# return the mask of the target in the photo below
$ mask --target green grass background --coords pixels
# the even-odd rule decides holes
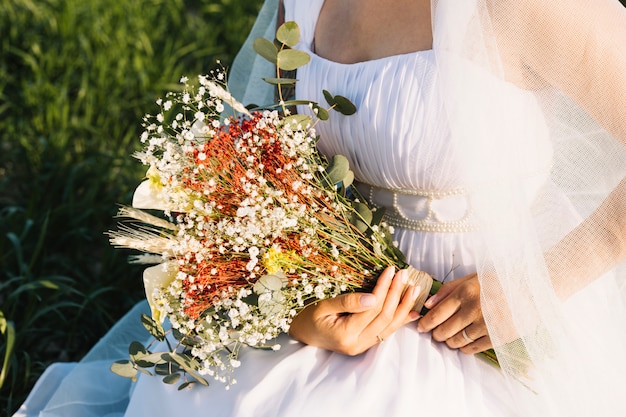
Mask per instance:
[[[128,308],[143,297],[140,268],[127,265],[127,252],[110,248],[104,232],[112,228],[118,203],[128,203],[145,169],[130,156],[138,147],[141,116],[156,110],[154,100],[176,86],[180,77],[209,72],[219,58],[227,66],[242,43],[255,17],[262,0],[0,0],[0,393],[0,416],[10,416],[25,398],[36,379],[50,362],[79,360]]]
[[[246,37],[262,1],[255,0],[0,0],[0,312],[0,367],[0,416],[12,414],[25,398],[36,379],[50,362],[79,360],[125,311],[143,297],[141,269],[127,265],[127,252],[111,249],[104,232],[112,228],[118,203],[128,203],[146,168],[129,156],[138,148],[141,116],[156,111],[155,99],[176,86],[182,74],[191,77],[214,68],[218,59],[227,66]]]

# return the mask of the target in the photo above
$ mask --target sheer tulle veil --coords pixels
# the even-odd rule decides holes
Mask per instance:
[[[626,415],[626,404],[621,393],[626,367],[626,317],[624,307],[626,236],[626,97],[626,11],[616,0],[555,0],[548,2],[536,0],[431,0],[434,44],[440,93],[444,96],[454,144],[458,148],[467,189],[472,197],[473,215],[480,226],[481,244],[477,251],[484,314],[500,363],[525,415]],[[273,68],[252,52],[251,41],[258,36],[272,37],[275,29],[277,0],[267,0],[252,33],[231,69],[230,83],[234,95],[246,103],[269,103],[272,98],[272,89],[257,82],[261,74],[272,74]]]

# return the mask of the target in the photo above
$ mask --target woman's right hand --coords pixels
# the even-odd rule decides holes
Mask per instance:
[[[306,307],[293,320],[289,333],[296,339],[304,343],[348,355],[358,355],[380,342],[405,324],[416,320],[420,317],[419,313],[411,310],[420,291],[419,287],[409,286],[403,296],[407,277],[405,269],[394,274],[394,268],[388,266],[380,276],[372,293],[353,293],[341,295],[331,299],[321,300]]]

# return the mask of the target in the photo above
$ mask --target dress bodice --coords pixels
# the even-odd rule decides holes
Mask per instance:
[[[333,111],[329,120],[317,124],[316,129],[320,137],[319,150],[326,155],[343,154],[348,158],[355,175],[360,181],[380,187],[404,190],[443,190],[459,188],[458,174],[454,168],[454,157],[449,144],[449,134],[441,100],[436,93],[437,74],[435,70],[435,54],[430,50],[391,56],[370,61],[351,64],[343,64],[331,61],[317,55],[312,51],[316,22],[323,0],[293,2],[286,7],[287,19],[297,21],[301,30],[301,41],[298,47],[311,54],[311,63],[298,69],[297,98],[310,99],[326,105],[322,90],[347,97],[357,106],[357,114],[347,117]],[[308,111],[303,107],[298,111]]]

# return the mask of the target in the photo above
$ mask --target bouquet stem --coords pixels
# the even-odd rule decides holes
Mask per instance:
[[[416,300],[412,309],[412,310],[420,312],[423,310],[425,301],[440,288],[441,284],[433,279],[428,273],[418,270],[410,265],[407,269],[407,281],[404,292],[411,286],[419,286],[421,289],[420,294]]]

